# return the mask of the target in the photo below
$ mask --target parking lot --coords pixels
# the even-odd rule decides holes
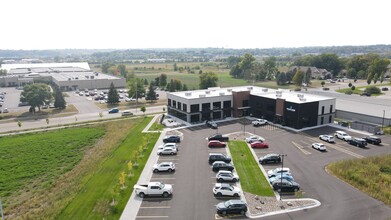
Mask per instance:
[[[206,137],[217,132],[224,134],[228,134],[236,132],[246,132],[264,137],[269,144],[269,149],[253,149],[258,157],[270,153],[286,154],[283,167],[289,167],[295,179],[300,185],[303,198],[311,198],[319,200],[322,204],[320,207],[282,215],[266,217],[266,219],[324,219],[326,215],[328,219],[366,219],[370,218],[379,219],[391,216],[391,209],[383,204],[330,175],[325,170],[325,166],[334,161],[346,159],[362,158],[371,155],[378,155],[390,152],[390,136],[382,136],[384,145],[379,146],[369,145],[365,148],[359,148],[337,139],[335,144],[329,144],[318,139],[319,134],[332,134],[338,129],[331,127],[326,127],[314,129],[301,133],[295,133],[269,125],[258,127],[246,126],[233,121],[220,123],[218,130],[209,129],[204,125],[180,130],[184,135],[177,155],[171,156],[159,156],[159,162],[170,161],[176,163],[176,173],[154,173],[150,181],[161,181],[165,183],[172,184],[174,189],[172,198],[165,199],[161,198],[144,198],[137,215],[137,219],[222,219],[216,213],[216,204],[231,198],[215,198],[212,192],[212,188],[216,182],[215,174],[208,163],[208,155],[212,152],[219,152],[226,153],[229,148],[208,148]],[[325,153],[311,148],[311,143],[322,142],[328,147]],[[266,172],[282,165],[263,165]],[[296,198],[293,194],[283,195],[283,199]],[[362,137],[366,135],[348,132],[353,137]],[[230,218],[240,219],[245,217],[231,217]]]

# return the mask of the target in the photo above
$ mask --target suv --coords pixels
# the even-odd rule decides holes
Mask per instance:
[[[215,140],[217,140],[223,142],[227,142],[229,141],[229,137],[228,136],[224,136],[221,134],[215,134],[213,135],[208,137],[208,141]]]
[[[325,141],[329,143],[334,143],[335,141],[334,137],[331,135],[321,135],[320,134],[319,139]]]
[[[252,122],[253,126],[258,126],[265,125],[269,122],[267,120],[263,119],[257,119],[253,121]]]
[[[240,188],[231,185],[226,183],[216,183],[214,188],[213,189],[213,194],[218,197],[224,196],[228,196],[239,197],[239,196],[241,192]]]
[[[172,136],[168,136],[164,137],[163,142],[166,143],[172,143],[170,142],[179,143],[181,141],[180,137],[176,135],[170,135]]]
[[[336,131],[335,134],[336,137],[342,140],[347,141],[349,141],[353,138],[345,132],[343,131]]]
[[[218,127],[218,125],[213,121],[206,121],[205,125],[206,123],[207,127],[214,129],[217,129]]]
[[[245,215],[245,214],[247,211],[247,205],[244,201],[240,200],[227,200],[229,201],[222,202],[218,204],[217,203],[216,209],[217,207],[217,214],[223,214],[221,215],[232,214],[238,214]]]
[[[368,136],[362,139],[366,140],[367,143],[376,144],[374,145],[379,145],[381,143],[381,139],[379,137],[375,136]]]
[[[172,162],[161,162],[163,163],[153,165],[153,172],[159,172],[166,171],[171,172],[175,171],[175,164]]]
[[[234,170],[234,166],[232,164],[223,162],[224,161],[215,161],[212,166],[212,170],[216,172],[222,170],[226,170],[230,171]]]
[[[178,147],[176,143],[165,143],[165,144],[158,146],[158,150],[161,150],[167,147],[169,147],[173,148],[178,151],[179,151]]]
[[[222,162],[230,163],[231,162],[231,158],[221,153],[211,153],[209,154],[209,158],[208,162],[211,164],[215,162],[216,161],[224,161]]]
[[[290,169],[286,167],[282,168],[278,167],[280,168],[276,168],[273,170],[269,170],[268,173],[268,178],[270,178],[278,175],[282,173],[289,174],[290,176]]]
[[[273,182],[273,189],[277,191],[278,192],[296,192],[300,190],[300,188],[299,184],[293,181],[290,181],[283,179],[282,180]]]
[[[281,158],[279,154],[268,154],[264,156],[260,158],[259,157],[259,162],[260,164],[275,163],[279,163],[281,162]]]
[[[239,181],[239,177],[235,174],[234,175],[231,171],[221,170],[223,171],[219,171],[216,175],[217,182],[218,181],[220,182],[225,181],[230,181],[235,182]]]
[[[349,144],[360,147],[365,147],[367,145],[367,141],[366,143],[365,139],[359,138],[354,138],[350,140],[349,139]]]
[[[170,147],[166,147],[162,149],[159,149],[157,152],[158,155],[173,155],[175,154],[176,156],[177,152],[176,148]]]
[[[251,136],[245,139],[246,142],[251,144],[253,142],[257,141],[261,141],[261,142],[265,141],[265,139],[259,136]]]

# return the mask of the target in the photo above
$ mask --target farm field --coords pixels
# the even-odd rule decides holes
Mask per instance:
[[[2,160],[0,160],[0,167],[6,169],[0,169],[0,190],[6,218],[13,219],[70,219],[69,216],[76,216],[75,219],[102,219],[102,217],[116,216],[109,219],[118,219],[121,212],[131,192],[131,182],[137,180],[143,166],[143,160],[149,156],[148,148],[143,149],[143,157],[139,159],[133,171],[133,176],[126,178],[126,190],[120,190],[118,178],[121,172],[127,171],[127,163],[131,160],[132,156],[139,147],[142,138],[141,131],[151,119],[149,116],[142,118],[131,118],[113,122],[107,122],[83,127],[63,129],[54,131],[28,134],[0,138],[0,145]],[[149,141],[147,146],[153,146],[159,133],[154,136],[148,136]],[[84,195],[82,210],[71,208],[80,205],[80,194]],[[114,197],[116,204],[109,204]],[[82,212],[83,217],[79,217],[77,211]],[[111,199],[106,199],[108,193]]]

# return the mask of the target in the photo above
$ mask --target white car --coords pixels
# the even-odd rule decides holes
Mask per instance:
[[[321,135],[320,134],[319,139],[325,141],[329,143],[334,143],[335,141],[334,137],[331,135]]]
[[[258,126],[265,125],[269,122],[267,120],[263,119],[257,119],[253,121],[252,122],[253,126]]]
[[[256,141],[259,141],[264,142],[265,140],[265,139],[259,136],[251,136],[247,138],[244,140],[248,143],[252,143]]]
[[[283,173],[291,175],[290,173],[290,169],[286,167],[283,168],[283,170],[280,166],[279,168],[274,168],[276,169],[270,170],[268,172],[268,178],[270,178],[280,174]]]
[[[158,146],[158,150],[161,150],[165,148],[166,147],[170,147],[176,149],[178,151],[179,150],[177,144],[175,143],[165,143],[165,144]]]
[[[122,112],[122,116],[129,116],[134,114],[130,111],[130,110],[126,110]]]
[[[224,181],[230,181],[234,182],[239,181],[239,179],[238,175],[235,174],[230,171],[222,170],[220,171],[216,174],[216,177],[217,181],[221,182]]]
[[[343,131],[336,131],[335,134],[336,137],[342,140],[347,141],[349,141],[353,138],[345,132]]]
[[[327,150],[325,145],[321,143],[313,143],[312,146],[312,148],[316,149],[320,151],[326,151]]]
[[[172,162],[161,162],[163,163],[153,165],[153,172],[159,172],[166,171],[171,172],[175,171],[175,164]]]
[[[241,192],[240,188],[231,185],[226,183],[216,183],[214,188],[213,189],[213,194],[218,197],[224,196],[228,196],[239,197],[239,196],[241,193]]]
[[[4,108],[2,112],[5,113],[9,113],[8,109],[6,108]]]
[[[157,153],[159,155],[176,155],[177,153],[177,149],[175,148],[169,147],[165,147],[165,148],[158,150]]]

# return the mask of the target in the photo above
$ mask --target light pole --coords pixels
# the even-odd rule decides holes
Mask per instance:
[[[383,126],[384,128],[384,122],[385,114],[385,110],[383,110],[383,114],[382,123],[382,131],[384,134]]]
[[[283,180],[282,175],[283,171],[284,157],[288,155],[285,154],[280,154],[281,160],[281,165],[282,163],[281,167],[281,171],[280,176],[281,174],[280,178],[281,176],[280,181],[281,179],[280,186],[280,200],[282,200],[282,193],[281,195],[282,189],[282,182]]]

